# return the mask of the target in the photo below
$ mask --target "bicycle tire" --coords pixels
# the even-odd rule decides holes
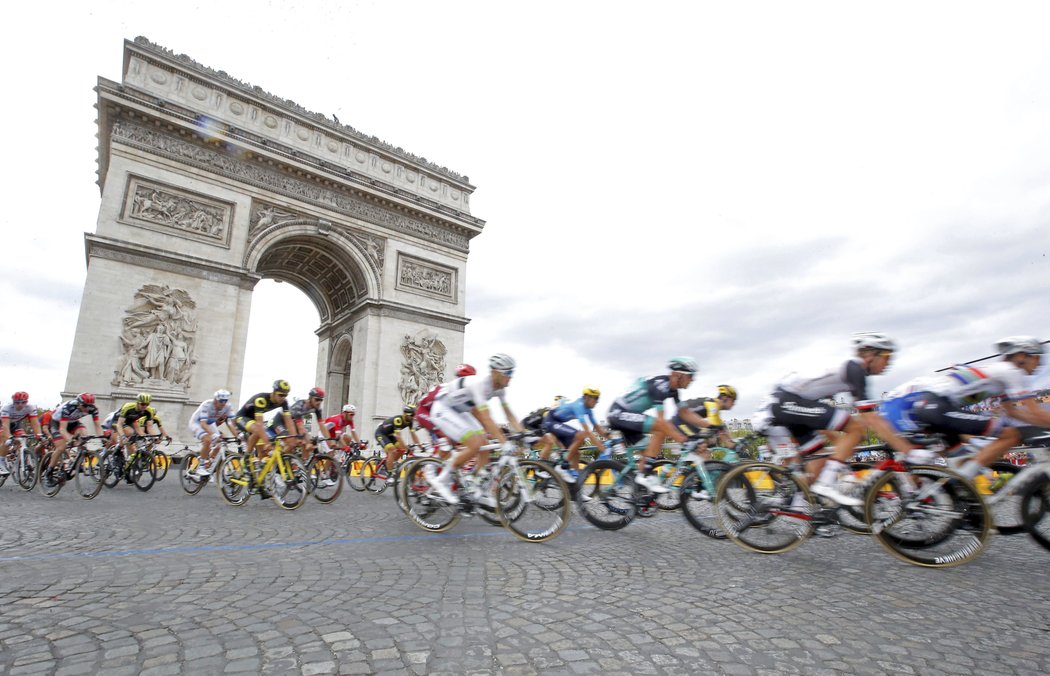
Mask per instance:
[[[83,450],[78,455],[74,465],[74,484],[79,495],[83,498],[89,500],[95,498],[101,491],[103,487],[102,476],[103,470],[99,454],[91,451]]]
[[[603,530],[620,530],[633,521],[637,513],[637,503],[633,480],[634,472],[623,474],[625,463],[614,460],[597,460],[587,465],[580,473],[578,478],[577,509],[586,520],[594,526]]]
[[[2,487],[6,482],[12,471],[11,466],[14,464],[10,462],[8,464],[8,474],[0,474],[0,487]]]
[[[399,484],[400,500],[407,506],[406,514],[417,527],[429,532],[443,532],[453,527],[461,519],[460,505],[450,504],[435,496],[426,477],[427,467],[431,466],[435,474],[439,473],[444,463],[436,458],[420,458],[415,465],[412,474],[412,480],[403,481]]]
[[[220,494],[223,500],[232,506],[240,506],[246,503],[251,495],[251,487],[253,482],[245,454],[235,453],[226,457],[215,470]]]
[[[16,482],[22,488],[27,491],[31,491],[36,485],[39,476],[38,471],[39,457],[34,447],[28,447],[21,450],[18,454],[15,465]]]
[[[351,489],[357,492],[365,492],[363,470],[368,459],[358,455],[353,455],[348,460],[345,470],[346,482]]]
[[[165,452],[155,448],[152,452],[152,463],[155,473],[156,481],[162,481],[167,475],[171,462],[170,456]]]
[[[106,488],[114,488],[123,476],[124,463],[122,455],[118,456],[115,449],[110,448],[103,451],[102,457],[103,465],[103,483]]]
[[[567,482],[543,462],[533,460],[519,460],[517,471],[507,466],[497,480],[496,501],[496,513],[505,528],[521,540],[528,542],[544,542],[556,537],[566,528],[571,515],[571,493]]]
[[[403,470],[404,476],[398,485],[397,489],[394,494],[396,502],[402,511],[407,514],[408,507],[403,498],[412,490],[424,490],[428,487],[424,476],[418,471],[420,458],[417,458],[405,463]],[[407,490],[409,491],[402,490],[400,484],[406,482],[416,482],[415,486]]]
[[[338,465],[331,456],[324,454],[314,454],[306,468],[310,481],[310,492],[317,501],[323,504],[329,504],[338,498],[341,493],[343,486],[342,474]],[[321,485],[327,482],[331,482],[326,485]]]
[[[40,473],[38,483],[44,495],[50,498],[55,497],[60,491],[64,482],[64,478],[60,476],[62,471],[61,464],[55,468],[51,467],[50,461],[52,456],[48,453],[42,459],[40,466]]]
[[[295,510],[303,505],[309,493],[310,480],[305,466],[299,457],[283,453],[281,459],[286,466],[284,475],[278,475],[279,470],[276,463],[267,480],[267,487],[274,502],[284,510]],[[273,484],[271,489],[269,483]]]
[[[1023,519],[1023,524],[1025,529],[1035,542],[1050,552],[1050,479],[1044,475],[1041,479],[1034,482],[1026,488],[1021,497],[1020,507]]]
[[[773,463],[748,463],[733,467],[720,481],[716,491],[715,508],[721,526],[728,538],[743,549],[764,554],[779,554],[794,550],[814,532],[813,515],[816,510],[808,487],[787,468]],[[798,504],[797,495],[802,495],[803,506]]]
[[[208,483],[210,476],[201,477],[192,474],[199,466],[201,461],[199,453],[192,452],[183,456],[181,466],[179,473],[180,485],[187,494],[192,495],[198,494]]]
[[[991,515],[975,486],[960,475],[944,467],[914,466],[907,473],[891,472],[880,478],[869,490],[865,499],[865,515],[872,527],[874,537],[884,549],[900,560],[923,567],[944,568],[956,566],[973,560],[983,552],[991,530]],[[923,499],[918,499],[921,491],[932,491]]]
[[[693,468],[685,475],[679,491],[681,508],[685,518],[696,530],[708,537],[721,540],[728,537],[722,528],[714,507],[714,500],[720,480],[734,466],[720,461],[708,461],[704,463],[704,468],[711,480],[711,486],[705,485],[697,469]],[[707,495],[693,495],[703,492]]]
[[[146,492],[150,490],[156,481],[156,471],[152,461],[152,457],[140,451],[132,461],[128,470],[128,474],[134,486],[141,492]]]

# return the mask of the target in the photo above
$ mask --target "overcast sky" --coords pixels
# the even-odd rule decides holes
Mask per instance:
[[[702,371],[687,395],[711,394],[722,381],[736,385],[743,395],[735,413],[746,417],[785,372],[823,369],[848,356],[851,332],[876,329],[894,334],[902,348],[888,374],[872,381],[876,393],[936,368],[989,355],[995,338],[1020,332],[1050,339],[1050,246],[1050,7],[1047,3],[883,2],[662,3],[568,2],[255,2],[170,5],[98,1],[62,9],[38,2],[21,8],[0,42],[8,93],[2,109],[6,165],[0,270],[0,397],[27,388],[37,403],[55,404],[65,379],[85,274],[83,232],[93,232],[99,208],[94,87],[98,76],[120,81],[124,40],[141,35],[165,47],[465,175],[477,186],[470,209],[488,225],[472,242],[467,277],[466,360],[481,366],[493,351],[509,352],[520,361],[509,399],[518,414],[592,384],[604,390],[600,412],[637,377],[660,373],[670,355],[695,355]],[[284,376],[300,395],[313,383],[317,314],[304,295],[285,283],[262,282],[255,303],[289,293],[305,319],[301,328],[280,336],[261,328],[262,313],[254,312],[244,389],[228,383],[240,399]],[[274,374],[271,355],[278,338],[288,367]]]

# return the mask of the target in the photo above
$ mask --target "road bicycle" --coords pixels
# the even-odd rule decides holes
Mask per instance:
[[[79,436],[70,442],[56,465],[51,465],[51,452],[43,456],[39,464],[38,484],[46,497],[55,497],[60,491],[63,485],[72,479],[80,496],[86,499],[92,499],[98,495],[102,485],[102,470],[97,453],[88,447],[89,443],[100,438],[93,436]]]
[[[299,508],[305,501],[309,491],[309,480],[305,464],[293,454],[287,454],[274,449],[264,461],[259,460],[252,451],[228,455],[215,471],[221,496],[227,503],[237,506],[243,505],[254,494],[270,498],[283,509],[292,510]]]
[[[23,430],[17,430],[8,441],[8,451],[7,458],[10,474],[18,485],[25,490],[30,491],[36,486],[39,474],[38,467],[42,451],[50,452],[49,438],[45,436],[26,435]],[[6,481],[7,476],[0,476],[0,486]]]
[[[353,449],[346,459],[344,466],[347,484],[356,492],[365,492],[366,484],[372,477],[377,463],[382,454],[382,450],[378,448],[373,449],[370,455],[366,456],[362,454],[368,447]]]
[[[340,496],[343,486],[343,471],[342,466],[336,459],[328,444],[326,439],[319,437],[314,438],[315,448],[310,458],[306,463],[306,470],[309,481],[309,492],[315,499],[323,504],[329,504]]]
[[[134,435],[127,440],[132,446],[130,453],[126,454],[122,444],[118,442],[103,450],[100,456],[103,482],[107,488],[113,488],[122,480],[133,485],[142,492],[150,491],[157,479],[157,468],[161,461],[157,460],[157,445],[163,437],[159,435]],[[165,443],[170,443],[169,439],[165,438]]]
[[[243,452],[243,441],[237,437],[220,437],[217,442],[213,442],[210,466],[212,473],[202,475],[198,472],[201,462],[199,451],[189,451],[188,447],[185,447],[179,474],[180,484],[184,491],[191,495],[196,495],[208,484],[212,477],[214,472],[228,455]]]
[[[441,470],[444,462],[436,457],[417,458],[405,465],[405,475],[398,485],[398,500],[411,520],[421,529],[431,532],[440,532],[450,529],[464,516],[483,515],[494,518],[518,538],[530,542],[542,542],[552,539],[562,532],[568,523],[571,514],[569,489],[565,481],[555,473],[551,466],[537,460],[519,459],[518,455],[528,450],[521,442],[522,435],[509,435],[518,449],[512,453],[503,453],[475,472],[457,471],[450,488],[458,497],[458,504],[447,503],[432,487],[431,482]],[[503,446],[497,442],[482,447],[482,451],[500,452]]]

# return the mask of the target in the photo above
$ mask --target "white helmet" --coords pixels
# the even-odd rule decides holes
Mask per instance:
[[[1007,356],[1019,353],[1032,354],[1042,354],[1046,351],[1043,345],[1036,337],[1030,336],[1012,336],[998,340],[994,346],[997,352]]]
[[[690,374],[695,374],[698,370],[698,364],[694,358],[686,356],[681,356],[670,359],[668,365],[669,370],[682,372]]]
[[[852,340],[854,348],[858,350],[863,349],[871,349],[891,351],[896,351],[897,347],[896,343],[888,335],[878,332],[863,332],[854,334]]]
[[[503,353],[498,353],[490,357],[489,361],[489,365],[492,370],[506,373],[511,372],[515,369],[516,363],[514,359],[508,355]]]
[[[352,414],[356,413],[356,406],[352,404],[347,404],[342,408],[342,412],[346,413],[350,413]]]
[[[223,389],[219,389],[213,395],[214,399],[223,402],[229,401],[232,395],[230,391]]]

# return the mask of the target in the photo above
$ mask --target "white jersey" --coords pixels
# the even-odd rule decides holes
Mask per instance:
[[[495,389],[490,375],[479,374],[471,376],[462,377],[442,385],[435,400],[452,410],[461,413],[469,411],[473,408],[484,409],[492,398],[498,398],[503,405],[505,401],[505,389]]]
[[[981,367],[963,366],[956,366],[944,372],[923,379],[913,391],[925,391],[948,398],[955,404],[971,404],[993,396],[1005,395],[1007,399],[1014,401],[1032,397],[1036,394],[1025,383],[1026,371],[1008,361],[1002,360]]]
[[[793,373],[779,383],[778,388],[800,397],[816,400],[842,393],[848,393],[856,403],[868,400],[866,385],[867,373],[860,358],[853,358],[830,370],[818,375],[809,377]]]
[[[19,408],[12,402],[0,408],[0,418],[10,419],[10,423],[19,423],[25,418],[37,416],[37,408],[29,402]]]
[[[190,425],[198,425],[202,423],[214,424],[223,422],[227,419],[233,417],[234,412],[230,403],[228,401],[220,406],[213,398],[202,402],[191,416]]]

